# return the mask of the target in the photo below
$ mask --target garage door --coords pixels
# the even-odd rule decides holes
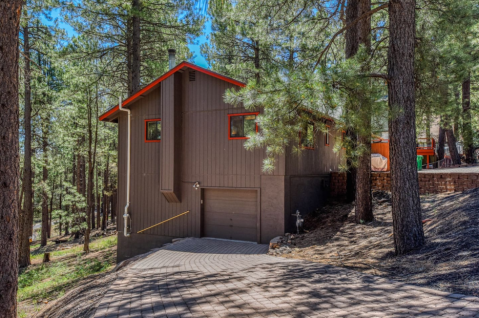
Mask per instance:
[[[210,237],[237,240],[252,241],[257,241],[257,191],[253,190],[237,190],[215,189],[204,189],[204,237]]]

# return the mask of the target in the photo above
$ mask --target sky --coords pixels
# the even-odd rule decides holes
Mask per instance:
[[[205,22],[204,35],[200,36],[195,39],[195,44],[189,44],[188,46],[190,50],[194,56],[194,63],[199,66],[206,68],[210,67],[209,66],[206,60],[201,54],[200,49],[200,45],[204,43],[208,43],[207,37],[211,32],[211,22],[209,19]],[[60,28],[64,28],[69,37],[75,36],[76,34],[75,30],[68,24],[62,21],[60,17],[60,9],[55,9],[51,11],[51,16],[54,20],[58,19]],[[54,23],[43,18],[43,22],[49,26]]]

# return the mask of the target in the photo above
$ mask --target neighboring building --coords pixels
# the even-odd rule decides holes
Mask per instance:
[[[244,141],[249,133],[256,133],[262,129],[255,120],[260,111],[249,111],[226,104],[223,99],[226,89],[245,86],[237,81],[186,62],[183,62],[123,102],[123,108],[131,110],[130,163],[130,176],[129,237],[124,236],[124,218],[118,217],[118,261],[143,253],[179,237],[209,237],[267,243],[274,237],[293,230],[296,219],[291,215],[298,210],[304,215],[324,205],[329,192],[329,171],[337,171],[340,160],[339,155],[333,152],[335,139],[340,133],[332,130],[327,134],[315,132],[309,127],[301,137],[305,150],[299,155],[292,153],[292,149],[286,149],[285,154],[278,157],[275,169],[272,173],[264,173],[261,166],[266,153],[262,148],[251,151],[244,148]],[[118,163],[118,208],[121,212],[126,205],[127,179],[128,115],[117,106],[100,116],[101,121],[119,123]],[[186,212],[190,212],[138,234],[139,231]]]

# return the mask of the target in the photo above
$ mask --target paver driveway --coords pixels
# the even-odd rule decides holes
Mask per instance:
[[[161,249],[135,264],[122,278],[117,280],[103,298],[97,311],[95,317],[269,317],[457,317],[479,317],[479,299],[436,291],[399,283],[353,271],[310,262],[286,259],[265,255],[268,246],[244,243],[205,239],[187,239]]]

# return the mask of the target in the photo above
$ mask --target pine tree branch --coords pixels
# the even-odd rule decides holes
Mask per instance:
[[[313,68],[313,73],[319,64],[321,61],[323,56],[329,49],[333,43],[336,37],[338,36],[356,24],[361,20],[366,18],[383,9],[387,8],[389,6],[389,2],[384,4],[372,10],[365,13],[359,17],[357,18],[349,24],[340,29],[339,31],[335,33],[328,44],[323,50],[320,55],[316,63]]]

